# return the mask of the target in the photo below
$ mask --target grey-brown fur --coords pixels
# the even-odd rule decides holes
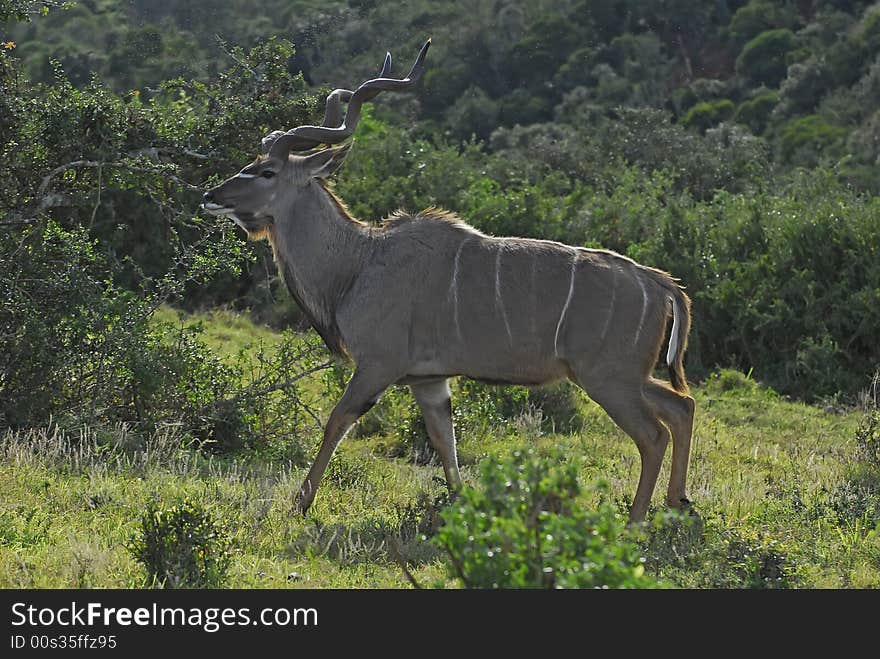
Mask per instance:
[[[567,378],[578,384],[635,439],[643,456],[643,474],[632,512],[633,519],[643,519],[671,430],[674,445],[674,467],[667,501],[676,507],[685,499],[684,478],[687,466],[693,409],[680,366],[689,324],[688,300],[676,282],[666,273],[640,265],[614,252],[573,247],[550,241],[484,235],[446,211],[428,210],[416,215],[397,214],[376,228],[356,221],[320,179],[336,169],[348,148],[344,147],[278,163],[264,157],[243,170],[247,178],[233,177],[212,191],[212,197],[252,236],[269,240],[290,291],[333,352],[350,358],[356,366],[354,377],[331,418],[320,455],[302,488],[300,506],[307,509],[329,458],[345,431],[394,383],[410,384],[426,415],[451,486],[459,482],[451,421],[442,410],[448,408],[447,378],[460,375],[488,381],[537,385]],[[680,393],[650,377],[664,343],[671,311],[677,303],[681,319],[678,343],[671,365]],[[267,166],[279,171],[268,181],[259,174]]]
[[[501,383],[543,384],[567,377],[585,390],[638,445],[642,470],[630,514],[633,522],[645,518],[668,443],[673,442],[672,465],[666,499],[675,508],[687,503],[685,490],[695,403],[689,395],[682,362],[690,326],[690,302],[669,274],[640,265],[614,252],[573,247],[550,241],[493,237],[480,233],[451,214],[432,209],[413,216],[398,212],[377,228],[356,221],[322,182],[342,164],[350,144],[299,157],[288,152],[343,140],[354,130],[362,103],[381,91],[409,89],[422,73],[427,42],[406,80],[387,79],[391,56],[387,56],[379,78],[364,82],[356,91],[336,90],[328,97],[324,126],[301,126],[285,133],[278,130],[264,140],[264,155],[206,194],[204,208],[215,215],[228,215],[254,239],[268,238],[289,290],[331,350],[354,361],[355,372],[327,421],[320,450],[297,496],[298,510],[307,511],[334,450],[347,431],[393,383],[408,384],[424,415],[430,439],[439,454],[451,489],[460,484],[448,378],[459,375]],[[652,378],[671,315],[674,320],[666,359],[673,386]],[[344,124],[339,124],[343,99],[349,103]]]

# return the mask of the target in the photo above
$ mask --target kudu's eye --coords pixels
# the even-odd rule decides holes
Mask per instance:
[[[275,172],[271,170],[263,170],[260,175],[264,178],[269,179],[275,176]]]

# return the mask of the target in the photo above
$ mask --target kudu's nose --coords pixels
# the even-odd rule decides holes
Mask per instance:
[[[213,201],[213,193],[210,191],[204,193],[203,197],[203,201],[207,203],[209,203]]]

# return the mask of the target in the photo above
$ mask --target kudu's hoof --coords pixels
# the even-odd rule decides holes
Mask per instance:
[[[682,514],[694,519],[700,520],[701,518],[692,501],[686,498],[681,498],[678,503],[677,510]]]

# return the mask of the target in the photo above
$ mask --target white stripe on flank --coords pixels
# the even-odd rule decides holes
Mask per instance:
[[[611,263],[612,281],[612,293],[607,316],[599,341],[600,345],[603,343],[609,329],[614,313],[616,299],[617,281],[617,265],[613,262]]]
[[[674,297],[670,297],[673,313],[673,323],[667,355],[667,365],[672,367],[678,348],[678,335],[681,319],[681,311],[678,304],[677,305]]]
[[[530,301],[531,307],[530,320],[530,324],[532,339],[537,338],[537,317],[538,313],[537,292],[536,278],[537,264],[537,254],[533,253],[531,262],[530,279]]]
[[[512,345],[512,334],[508,319],[501,295],[500,272],[501,257],[503,246],[499,245],[498,251],[496,255],[495,274],[495,289],[496,305],[500,310],[503,319],[510,344]]]
[[[240,173],[236,176],[239,178],[250,179],[255,178],[258,176],[254,174],[248,174]]]
[[[571,266],[570,284],[568,294],[558,321],[554,339],[554,352],[555,356],[559,357],[558,346],[558,342],[560,330],[564,321],[565,317],[573,296],[578,253],[574,251]]]
[[[466,237],[461,243],[455,254],[452,277],[450,285],[450,293],[452,297],[453,305],[453,318],[457,336],[460,341],[462,338],[459,321],[458,304],[458,277],[461,253],[465,245],[468,241],[470,237]]]
[[[633,343],[633,346],[637,344],[643,327],[648,305],[648,293],[643,280],[643,276],[639,276],[638,270],[635,270],[637,278],[643,294],[643,305],[640,319]]]

